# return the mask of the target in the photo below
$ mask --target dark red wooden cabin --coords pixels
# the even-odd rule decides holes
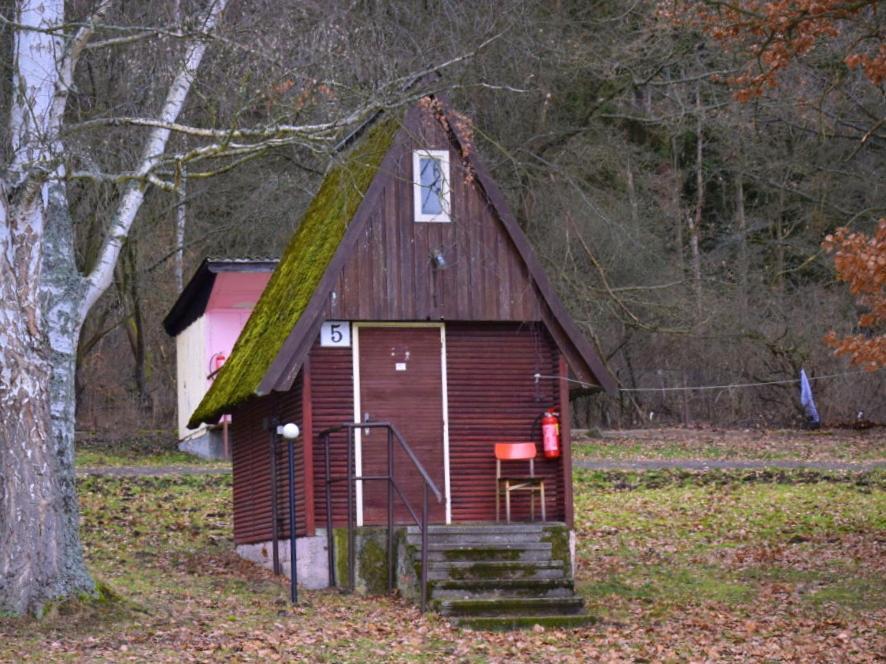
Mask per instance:
[[[572,524],[568,375],[590,386],[611,390],[614,382],[552,288],[498,188],[478,161],[468,123],[435,98],[426,97],[400,117],[383,116],[363,132],[325,179],[218,378],[191,419],[192,426],[231,413],[234,484],[234,538],[239,546],[271,540],[271,469],[267,417],[298,423],[303,433],[297,446],[298,535],[310,537],[326,524],[324,451],[319,434],[323,429],[368,418],[395,423],[444,494],[444,502],[431,508],[431,520],[438,523],[485,522],[495,519],[495,442],[535,440],[539,446],[536,471],[546,478],[547,518]],[[387,460],[383,433],[369,432],[356,440],[357,474],[384,472]],[[366,482],[356,497],[357,519],[362,526],[385,523],[385,487]],[[542,458],[538,419],[551,406],[560,413],[562,455],[555,460]],[[345,473],[345,435],[332,439],[332,472],[339,477]],[[412,468],[403,463],[399,480],[416,501],[422,483]],[[286,537],[284,445],[279,445],[281,535]],[[333,525],[345,525],[346,495],[342,488],[333,494]],[[516,505],[516,519],[528,519],[528,499]]]

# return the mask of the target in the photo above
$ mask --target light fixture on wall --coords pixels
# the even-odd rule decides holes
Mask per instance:
[[[441,249],[436,249],[431,252],[431,258],[433,266],[437,269],[444,269],[448,267],[448,263]]]

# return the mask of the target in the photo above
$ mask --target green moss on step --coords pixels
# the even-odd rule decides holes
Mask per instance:
[[[366,532],[359,550],[359,573],[361,582],[365,587],[365,592],[369,594],[383,594],[387,592],[388,564],[386,547],[378,542],[372,535]]]
[[[449,578],[453,580],[469,579],[524,578],[532,577],[537,570],[536,564],[530,562],[526,563],[510,562],[506,566],[485,562],[480,562],[469,566],[449,568]]]
[[[544,529],[544,534],[542,541],[547,542],[551,544],[551,559],[555,561],[562,561],[565,574],[568,578],[572,576],[570,547],[569,542],[570,535],[568,529],[564,526],[549,526]]]
[[[348,544],[347,529],[343,528],[333,528],[333,537],[335,558],[334,561],[336,577],[336,584],[341,588],[346,588],[348,585]]]
[[[377,124],[362,138],[344,161],[330,170],[310,205],[225,364],[189,421],[190,427],[215,420],[223,413],[255,395],[267,371],[310,301],[391,144],[400,124],[399,118],[392,117]]]
[[[479,561],[484,560],[488,561],[499,560],[503,561],[512,560],[519,560],[520,556],[520,550],[516,549],[488,548],[478,547],[477,548],[461,549],[450,549],[443,552],[445,559],[449,561],[457,561],[470,560]]]

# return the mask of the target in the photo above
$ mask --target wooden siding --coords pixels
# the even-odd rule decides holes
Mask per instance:
[[[322,348],[317,341],[310,352],[311,377],[315,523],[317,527],[326,528],[325,492],[325,451],[318,434],[325,429],[353,421],[353,368],[351,348]],[[333,477],[345,477],[347,472],[346,461],[346,434],[340,433],[333,437],[331,443],[331,461]],[[337,526],[346,524],[347,501],[345,482],[334,484],[332,491],[333,503],[333,522]]]
[[[282,422],[302,422],[302,382],[300,376],[291,391],[253,399],[236,409],[233,415],[231,427],[233,477],[234,539],[236,544],[241,544],[268,541],[272,538],[271,517],[271,472],[269,434],[263,425],[263,419],[276,416]],[[286,444],[280,439],[277,447],[278,538],[288,537],[288,464]],[[308,534],[305,494],[304,442],[300,440],[296,445],[296,479],[297,499],[296,510],[297,536]]]
[[[536,473],[546,478],[546,506],[548,521],[565,519],[563,459],[547,460],[543,458],[538,418],[546,407],[558,404],[560,397],[557,380],[548,378],[536,382],[533,375],[554,376],[558,374],[559,353],[547,332],[539,325],[488,325],[449,323],[447,327],[447,368],[450,442],[450,478],[453,522],[494,520],[495,516],[495,474],[494,443],[532,440],[537,446]],[[529,497],[523,492],[514,502],[515,519],[521,520],[529,518]],[[505,464],[503,471],[522,474],[528,471],[528,464]]]
[[[405,130],[411,138],[397,144],[393,168],[379,172],[383,187],[355,248],[340,272],[325,305],[323,317],[327,319],[386,321],[398,320],[541,321],[541,303],[526,266],[491,206],[484,199],[459,153],[453,149],[446,132],[428,113],[416,111],[407,115]],[[450,150],[451,222],[414,222],[412,152],[418,148]],[[431,254],[440,251],[447,262],[446,268],[433,268]]]
[[[390,422],[396,426],[440,490],[445,491],[442,400],[441,333],[440,327],[361,327],[359,333],[361,411],[370,415],[371,419]],[[424,481],[409,458],[395,442],[394,449],[394,474],[398,486],[416,513],[421,513]],[[387,434],[382,430],[368,430],[362,437],[362,473],[368,476],[388,475]],[[388,494],[387,483],[380,481],[366,481],[363,490],[363,516],[365,525],[386,524]],[[436,523],[445,523],[445,503],[441,504],[431,495],[429,506],[430,519]],[[395,516],[398,523],[414,524],[405,504],[398,498],[394,498]]]

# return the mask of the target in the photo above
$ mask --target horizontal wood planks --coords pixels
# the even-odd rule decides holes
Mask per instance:
[[[495,518],[495,463],[492,446],[497,442],[534,441],[537,446],[536,473],[546,478],[546,505],[548,520],[563,520],[570,515],[565,502],[570,499],[563,459],[547,460],[542,456],[539,416],[568,396],[568,390],[561,389],[556,376],[566,371],[558,350],[543,324],[485,323],[446,323],[446,355],[452,521],[488,521]],[[364,343],[370,352],[361,363],[363,408],[375,419],[386,419],[395,423],[419,454],[440,489],[444,490],[442,457],[434,464],[437,446],[442,446],[442,407],[439,328],[360,327],[361,358]],[[254,399],[237,409],[232,420],[235,538],[237,544],[270,540],[270,472],[268,434],[262,427],[262,418],[276,415],[282,420],[303,424],[303,373],[291,391]],[[310,390],[315,524],[325,527],[325,452],[319,436],[321,430],[354,421],[352,348],[322,348],[317,341],[310,352]],[[371,438],[364,442],[364,474],[385,472],[386,446]],[[287,517],[285,444],[278,448],[280,537],[285,536]],[[364,488],[365,523],[383,523],[385,504],[380,490]],[[331,454],[332,476],[338,478],[346,477],[346,434],[340,433],[332,437]],[[303,445],[298,448],[298,534],[306,534]],[[409,472],[402,478],[416,509],[420,509],[421,483],[409,463],[400,458],[397,466]],[[333,525],[346,525],[346,484],[342,482],[333,486]],[[396,383],[396,362],[403,361],[407,350],[411,353],[406,373],[420,380],[403,391]],[[513,510],[516,520],[529,519],[529,500],[527,494],[516,494]],[[529,469],[526,464],[505,465],[505,472],[523,474]],[[433,520],[443,521],[442,508],[431,501]],[[405,514],[400,507],[397,520],[405,521]]]
[[[384,184],[380,197],[340,274],[328,299],[323,313],[326,319],[389,321],[395,320],[532,321],[541,319],[539,296],[526,266],[494,211],[478,189],[471,171],[451,144],[448,135],[430,112],[413,109],[406,117],[405,130],[410,137],[386,170],[378,173]],[[412,151],[419,148],[448,149],[450,153],[451,221],[447,223],[423,223],[414,221]],[[445,267],[435,267],[432,258],[436,252],[446,261]]]
[[[546,507],[548,520],[562,520],[565,513],[563,459],[548,460],[543,458],[538,418],[550,405],[557,405],[560,397],[557,381],[548,378],[535,381],[534,374],[557,376],[559,355],[554,343],[541,325],[449,324],[447,326],[447,364],[450,446],[450,479],[453,521],[485,521],[495,519],[495,464],[493,445],[497,442],[533,441],[537,444],[536,474],[546,478]],[[513,511],[517,520],[529,519],[529,500],[527,494],[515,494]],[[528,474],[528,462],[504,463],[503,473]]]
[[[281,423],[302,421],[301,379],[299,378],[291,391],[253,399],[238,407],[233,414],[231,425],[233,484],[234,536],[235,544],[241,544],[268,541],[272,538],[271,477],[271,462],[269,433],[263,426],[263,419],[277,416]],[[278,538],[288,537],[288,465],[286,443],[280,439],[276,446],[278,514]],[[296,443],[296,482],[297,498],[296,511],[297,535],[307,534],[307,520],[305,494],[304,442],[299,439]]]
[[[353,421],[353,373],[352,352],[350,348],[323,348],[318,342],[312,347],[310,355],[311,373],[315,522],[318,527],[325,528],[326,520],[325,497],[325,451],[319,435],[325,429]],[[343,478],[347,476],[347,434],[339,433],[331,438],[331,455],[332,477]],[[332,487],[334,525],[341,526],[346,524],[347,506],[345,482],[339,482]]]

